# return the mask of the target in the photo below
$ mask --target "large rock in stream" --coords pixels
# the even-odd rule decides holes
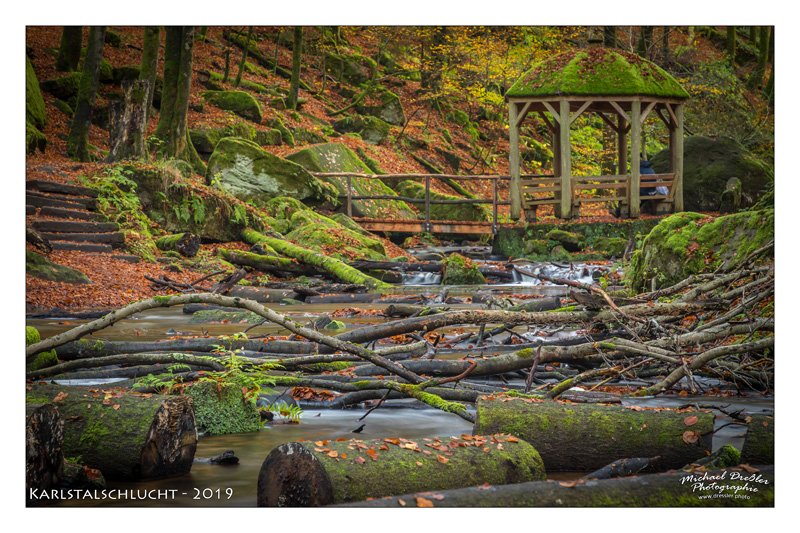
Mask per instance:
[[[686,210],[695,211],[719,211],[722,201],[722,195],[729,179],[735,177],[741,179],[741,198],[743,207],[749,207],[754,204],[772,179],[773,173],[769,166],[758,159],[745,148],[734,140],[726,138],[715,139],[699,136],[687,137],[684,143],[684,201]],[[669,149],[665,149],[651,158],[652,168],[658,173],[671,172],[671,166]]]
[[[287,159],[312,172],[351,172],[369,174],[374,174],[353,151],[345,145],[340,143],[328,143],[309,147],[289,155]],[[416,215],[405,202],[398,200],[353,200],[353,206],[354,214],[370,218],[409,219],[415,219]],[[381,195],[396,196],[395,192],[379,179],[353,177],[351,183],[354,195]],[[347,179],[342,177],[324,178],[334,185],[342,196],[347,194]]]
[[[244,139],[227,137],[218,142],[208,163],[207,182],[220,188],[242,200],[251,201],[256,205],[262,205],[274,197],[287,196],[303,201],[322,202],[331,199],[332,193],[331,186],[320,181],[300,165],[267,152],[255,143]]]

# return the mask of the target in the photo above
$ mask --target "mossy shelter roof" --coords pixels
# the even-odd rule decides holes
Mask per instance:
[[[690,96],[673,77],[657,65],[637,55],[620,50],[604,48],[591,48],[574,50],[563,53],[539,63],[522,75],[506,93],[506,98],[517,97],[583,96],[642,96],[685,99]]]

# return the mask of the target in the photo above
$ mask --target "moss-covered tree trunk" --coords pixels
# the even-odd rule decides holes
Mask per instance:
[[[652,49],[653,35],[653,26],[642,26],[640,32],[640,37],[637,46],[637,52],[640,56],[649,58]]]
[[[248,52],[252,38],[253,31],[253,27],[251,25],[248,29],[246,40],[246,45],[242,49],[242,56],[239,65],[238,71],[234,83],[236,87],[240,87],[243,72],[245,68],[245,64],[247,59]]]
[[[244,240],[250,244],[264,243],[268,245],[278,253],[297,260],[305,264],[327,273],[342,282],[363,285],[372,290],[385,290],[391,288],[389,284],[382,282],[351,267],[343,262],[315,251],[298,246],[282,239],[266,236],[253,230],[245,229],[242,234]]]
[[[258,478],[257,506],[311,507],[350,502],[416,491],[439,490],[477,485],[515,483],[545,479],[545,473],[539,453],[529,444],[508,435],[468,436],[414,441],[390,438],[371,440],[296,442],[284,444],[272,450],[263,462]]]
[[[302,32],[302,26],[295,26],[293,34],[292,65],[292,70],[290,84],[290,88],[287,105],[291,109],[296,109],[297,105],[299,88],[302,53],[302,47],[303,43]]]
[[[774,464],[774,416],[760,415],[753,415],[749,423],[744,445],[742,451],[742,461],[747,463],[756,464]]]
[[[148,81],[148,83],[145,106],[145,115],[144,120],[146,125],[149,120],[153,103],[153,96],[155,91],[157,75],[157,70],[161,32],[159,26],[149,26],[144,28],[144,34],[142,54],[139,79]]]
[[[174,251],[186,257],[195,257],[200,249],[201,243],[200,237],[189,232],[182,233],[164,236],[156,239],[155,243],[158,248],[163,251]]]
[[[205,173],[204,165],[189,138],[187,120],[191,84],[194,37],[194,27],[166,27],[165,53],[162,98],[156,135],[162,142],[160,150],[162,157],[181,159],[191,164],[194,170],[201,174]]]
[[[146,104],[149,82],[145,80],[136,80],[123,83],[124,91],[124,102],[121,108],[116,108],[113,114],[110,127],[111,147],[107,160],[111,162],[125,160],[140,159],[145,156]]]
[[[246,266],[266,272],[285,272],[308,273],[308,269],[303,267],[293,260],[285,257],[258,254],[254,253],[237,250],[220,248],[219,251],[220,256],[227,261],[233,264],[241,266]]]
[[[769,57],[769,46],[771,30],[772,29],[768,26],[761,27],[759,32],[758,53],[758,59],[756,68],[754,69],[748,82],[751,88],[758,88],[762,86]]]
[[[128,480],[164,477],[188,473],[191,467],[197,443],[195,420],[190,399],[185,397],[141,395],[120,389],[102,389],[83,387],[64,387],[42,384],[31,385],[27,395],[27,403],[53,402],[58,408],[64,421],[64,455],[68,457],[80,457],[81,462],[101,471],[106,478]]]
[[[661,468],[679,468],[710,452],[714,418],[713,413],[698,411],[691,412],[668,410],[636,410],[620,406],[564,403],[556,401],[537,401],[515,398],[481,398],[477,403],[477,417],[475,428],[477,434],[501,432],[513,434],[529,442],[540,452],[548,471],[586,471],[598,469],[617,459],[635,457],[661,457],[654,465]]]
[[[70,72],[76,70],[80,61],[82,42],[82,38],[83,26],[64,26],[62,32],[58,54],[56,62],[56,70]]]
[[[26,496],[30,495],[30,489],[46,490],[54,486],[59,482],[63,472],[64,455],[62,449],[63,441],[64,423],[58,410],[53,403],[27,403],[26,408]]]
[[[688,473],[682,471],[603,480],[590,480],[583,483],[561,483],[554,481],[538,481],[492,487],[488,490],[483,487],[472,487],[438,492],[435,499],[429,494],[408,494],[349,504],[348,507],[417,507],[421,504],[436,507],[769,507],[774,505],[774,469],[768,468],[754,474],[736,472],[733,480],[731,471],[708,471],[707,476],[726,476],[726,480],[715,483],[708,481],[704,482],[706,489],[696,489]],[[746,486],[758,491],[742,490]],[[719,490],[718,485],[727,485]],[[716,496],[718,492],[725,497]]]
[[[726,42],[726,46],[728,59],[731,65],[735,65],[736,53],[736,26],[728,26],[727,29]]]
[[[67,149],[68,155],[80,161],[89,161],[88,134],[91,122],[92,107],[95,101],[99,83],[99,73],[103,50],[106,28],[102,26],[91,26],[89,33],[87,53],[84,61],[76,105],[73,116],[67,141]]]

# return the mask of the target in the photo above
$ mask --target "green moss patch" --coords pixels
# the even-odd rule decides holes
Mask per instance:
[[[242,117],[257,123],[262,123],[263,115],[260,105],[249,93],[242,91],[204,91],[203,96],[207,102],[224,110],[230,111]]]
[[[88,277],[83,273],[75,269],[54,263],[42,255],[26,249],[26,273],[35,277],[51,281],[62,282],[76,284],[87,284],[91,283]]]
[[[476,264],[470,259],[459,254],[454,253],[446,257],[442,262],[443,274],[442,285],[476,285],[485,284],[486,280]]]
[[[208,435],[218,435],[258,431],[261,426],[260,417],[254,403],[245,399],[240,386],[234,383],[227,383],[208,381],[201,381],[191,386],[186,388],[185,394],[192,398],[198,431]]]

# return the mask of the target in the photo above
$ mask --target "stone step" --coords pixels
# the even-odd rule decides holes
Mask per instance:
[[[26,189],[31,190],[35,190],[43,192],[63,194],[63,195],[82,196],[86,196],[96,198],[98,194],[94,190],[77,185],[65,184],[43,180],[28,180],[26,183]]]
[[[26,216],[30,215],[34,215],[36,211],[36,207],[31,205],[26,205]]]
[[[48,195],[29,190],[26,195],[26,205],[31,205],[37,207],[56,207],[70,209],[85,210],[94,208],[94,200],[90,199],[83,199],[79,197],[74,197],[59,195]]]
[[[98,215],[88,211],[80,209],[68,209],[57,207],[41,207],[39,214],[42,216],[58,218],[67,218],[85,220],[94,220],[98,219]]]
[[[76,251],[102,253],[109,253],[113,252],[112,246],[107,244],[102,244],[80,243],[60,241],[50,241],[51,244],[54,250]]]
[[[60,233],[107,233],[119,231],[119,227],[116,223],[102,222],[86,222],[64,221],[40,221],[33,221],[33,228],[41,232]]]
[[[121,232],[105,233],[63,233],[41,232],[41,235],[49,241],[85,242],[110,244],[120,246],[124,243],[124,236]]]

